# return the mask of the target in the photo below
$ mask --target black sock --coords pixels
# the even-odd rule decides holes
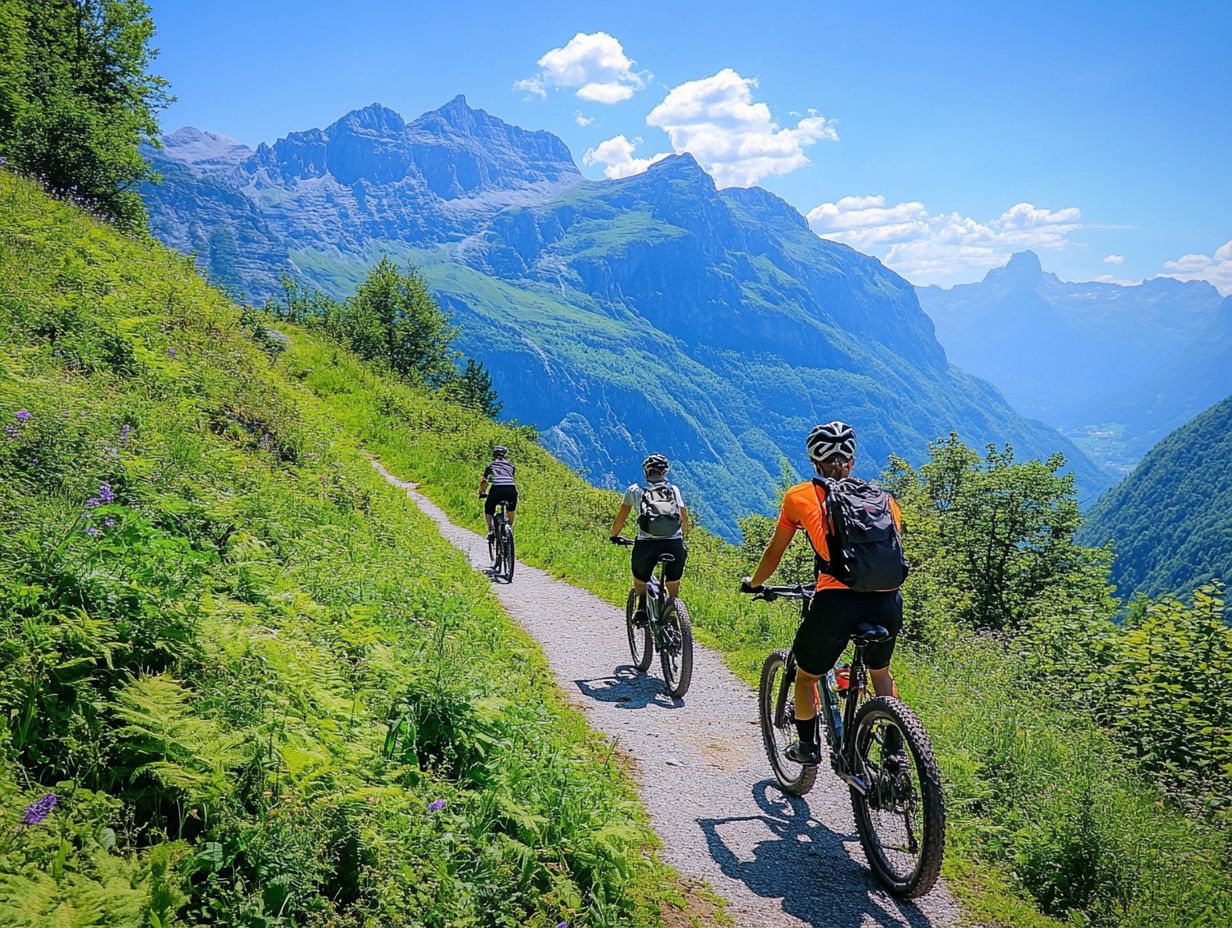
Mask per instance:
[[[812,745],[815,743],[816,727],[816,717],[806,720],[795,719],[795,723],[800,741],[804,745]]]
[[[638,596],[637,603],[637,608],[642,611],[646,611],[647,596],[645,592],[644,592]]]
[[[896,726],[887,726],[884,731],[883,748],[885,754],[895,754],[902,753],[904,749],[904,744],[902,734]]]

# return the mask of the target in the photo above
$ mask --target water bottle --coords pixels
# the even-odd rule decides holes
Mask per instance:
[[[837,681],[834,669],[831,669],[826,676],[826,683],[827,689],[830,695],[831,716],[836,737],[841,740],[842,734],[842,715],[838,706],[837,691]]]

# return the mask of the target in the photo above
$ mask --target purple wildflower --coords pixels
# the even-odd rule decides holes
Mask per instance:
[[[15,414],[15,419],[21,424],[25,424],[33,416],[28,410],[20,409]]]
[[[88,508],[94,508],[106,504],[112,503],[115,498],[113,490],[108,483],[101,483],[96,496],[88,500],[86,504]]]
[[[49,793],[27,806],[20,823],[27,826],[37,825],[45,820],[57,804],[58,799],[55,793]]]
[[[4,434],[10,439],[18,437],[19,432],[16,426],[10,424],[5,426],[4,427]]]
[[[428,809],[432,812],[438,812],[445,808],[446,803],[444,799],[439,799],[429,803]]]
[[[562,920],[557,924],[556,928],[569,928],[569,924],[568,921]]]
[[[92,537],[96,536],[100,534],[100,530],[96,527],[91,525],[85,529],[87,535]]]
[[[104,520],[103,525],[108,528],[113,528],[116,524],[116,520],[113,518],[108,518]]]
[[[125,422],[122,426],[120,438],[121,445],[127,445],[132,429],[129,423]]]
[[[171,346],[168,350],[168,356],[172,359],[177,359],[177,349]]]

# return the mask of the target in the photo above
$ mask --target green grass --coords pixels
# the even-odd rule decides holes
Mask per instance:
[[[950,828],[945,877],[973,920],[999,925],[1213,926],[1226,924],[1232,909],[1224,835],[1184,816],[1090,718],[1070,708],[1065,694],[1033,683],[1003,641],[956,633],[930,651],[902,643],[895,670],[904,693],[929,728],[947,783]],[[458,522],[478,530],[483,522],[474,493],[491,445],[504,441],[520,469],[519,554],[530,562],[615,604],[623,604],[627,589],[627,554],[604,543],[618,496],[589,487],[520,432],[445,409],[296,334],[287,360],[343,431],[356,436],[398,475],[415,481]],[[790,642],[797,616],[793,609],[754,604],[734,592],[739,577],[752,571],[738,550],[701,531],[693,536],[684,591],[700,640],[719,650],[734,671],[753,686],[767,651]]]
[[[193,273],[190,262],[146,242],[131,241],[0,171],[0,421],[0,562],[0,706],[6,720],[0,770],[0,925],[149,926],[194,925],[292,926],[651,925],[688,902],[673,873],[656,860],[654,836],[619,757],[565,704],[538,649],[499,609],[488,586],[405,497],[379,478],[302,382],[308,372],[258,349],[234,308]],[[321,363],[320,378],[356,369],[353,359],[332,347],[298,339]],[[24,806],[49,791],[60,801],[45,822],[19,826]],[[437,403],[425,414],[464,415]]]

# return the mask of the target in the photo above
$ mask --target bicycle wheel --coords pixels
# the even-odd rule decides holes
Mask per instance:
[[[761,729],[766,753],[777,782],[784,791],[792,795],[803,796],[813,788],[817,774],[817,767],[797,764],[786,757],[783,751],[797,735],[795,727],[793,680],[785,678],[790,652],[784,648],[773,652],[768,656],[763,666],[759,690],[759,710]],[[781,724],[776,724],[776,718],[781,719]]]
[[[512,528],[506,525],[503,530],[501,542],[502,546],[502,566],[501,571],[506,583],[512,583],[516,561],[514,539]]]
[[[636,593],[630,589],[626,606],[626,626],[630,652],[633,664],[637,670],[644,672],[649,668],[653,655],[653,642],[649,625],[639,627],[634,624],[633,618],[637,605]]]
[[[691,682],[693,659],[693,641],[690,615],[684,603],[678,600],[670,600],[661,619],[663,645],[660,649],[660,659],[666,693],[673,698],[682,698],[688,690]]]
[[[852,787],[851,796],[856,824],[869,865],[889,891],[900,898],[916,898],[929,892],[939,876],[944,848],[945,815],[944,798],[937,764],[925,729],[912,710],[900,700],[878,696],[861,705],[855,717],[855,755],[853,772],[868,784],[867,794]],[[896,764],[886,750],[886,734],[895,729],[902,735],[904,764]]]

